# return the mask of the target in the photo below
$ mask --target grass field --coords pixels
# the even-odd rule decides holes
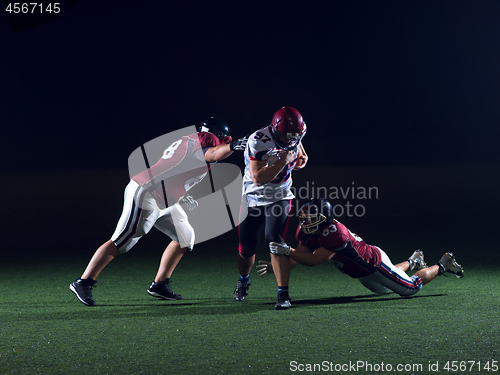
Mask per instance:
[[[131,252],[116,259],[100,275],[94,291],[97,308],[86,307],[68,290],[68,285],[81,274],[94,250],[113,229],[120,210],[122,182],[106,187],[99,197],[86,184],[79,200],[73,203],[69,192],[54,198],[53,190],[38,189],[46,183],[41,180],[25,189],[37,191],[37,199],[5,199],[1,204],[17,219],[1,223],[9,235],[4,242],[0,267],[0,374],[195,374],[378,373],[424,374],[479,373],[499,373],[500,349],[500,289],[494,232],[488,232],[497,219],[498,197],[489,194],[496,188],[482,185],[480,195],[470,195],[474,182],[464,183],[462,190],[434,189],[422,182],[408,200],[394,194],[399,190],[389,183],[395,174],[393,170],[374,180],[382,193],[376,201],[366,202],[367,217],[350,219],[348,225],[371,243],[382,246],[395,262],[404,259],[417,247],[424,249],[428,263],[436,262],[444,251],[453,251],[465,269],[465,278],[440,277],[425,287],[414,298],[401,298],[392,294],[377,297],[327,263],[314,268],[299,266],[292,271],[291,287],[292,310],[274,311],[276,284],[273,276],[259,277],[253,270],[248,301],[240,303],[231,298],[238,275],[235,259],[237,240],[235,231],[196,246],[194,252],[186,254],[174,274],[172,288],[185,297],[182,301],[170,302],[153,299],[145,292],[155,274],[165,238],[157,232],[146,236]],[[63,177],[81,185],[91,180],[76,173],[65,173]],[[404,184],[411,184],[403,169],[395,169]],[[465,206],[466,216],[475,218],[466,223],[460,214]],[[368,173],[356,170],[357,182]],[[257,259],[267,259],[267,255],[262,247]],[[439,187],[440,178],[432,178],[432,184]],[[438,235],[427,227],[440,228]],[[414,203],[420,199],[429,205]]]
[[[391,365],[396,373],[429,373],[428,365],[439,362],[440,373],[454,373],[443,370],[447,361],[477,361],[484,365],[500,359],[499,299],[498,277],[495,269],[481,268],[467,269],[464,279],[440,277],[412,298],[401,298],[393,294],[378,296],[371,294],[356,281],[341,274],[327,263],[314,268],[300,267],[294,268],[291,292],[293,308],[287,311],[273,311],[276,287],[272,277],[259,277],[254,273],[248,302],[238,303],[231,298],[238,270],[230,259],[188,254],[176,271],[173,288],[184,295],[184,300],[175,302],[159,301],[145,294],[157,264],[153,258],[130,253],[111,264],[101,276],[93,294],[99,306],[90,308],[80,304],[67,286],[81,271],[79,267],[68,267],[67,263],[16,265],[2,272],[2,287],[0,339],[0,374],[200,374],[289,373],[300,364],[364,364],[354,373],[370,373],[364,366]],[[397,364],[411,367],[411,371],[397,371]]]

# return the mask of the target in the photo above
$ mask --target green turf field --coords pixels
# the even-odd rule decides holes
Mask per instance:
[[[58,263],[21,266],[3,270],[0,334],[0,374],[228,374],[308,372],[307,364],[322,373],[326,369],[333,373],[386,373],[381,370],[393,365],[392,373],[431,373],[429,366],[439,364],[439,373],[458,373],[444,370],[444,366],[467,361],[467,373],[477,372],[478,367],[498,365],[500,358],[499,299],[498,277],[495,269],[481,268],[467,269],[464,279],[440,277],[412,298],[401,298],[393,294],[378,296],[371,294],[356,281],[343,275],[327,263],[313,269],[301,266],[294,269],[291,290],[293,308],[287,311],[273,311],[276,288],[273,277],[258,277],[254,272],[248,301],[240,303],[233,300],[232,293],[237,276],[235,264],[228,258],[218,259],[188,254],[176,271],[173,289],[184,295],[184,300],[173,302],[161,301],[149,297],[146,292],[157,265],[157,261],[129,253],[111,264],[101,276],[94,292],[97,308],[86,307],[69,291],[68,285],[81,271],[81,267]],[[349,364],[358,366],[355,371],[336,371]]]
[[[170,302],[153,299],[145,292],[154,277],[166,238],[157,231],[150,233],[130,252],[117,258],[100,275],[93,293],[98,307],[86,307],[78,301],[67,286],[82,273],[95,249],[111,235],[121,210],[122,191],[127,181],[126,171],[69,171],[48,175],[44,173],[18,174],[9,178],[18,185],[6,185],[2,195],[2,207],[10,216],[2,215],[3,242],[0,266],[0,374],[219,374],[360,373],[439,374],[500,373],[500,306],[500,284],[496,234],[499,203],[497,184],[489,168],[456,167],[443,169],[418,167],[356,168],[327,169],[326,173],[297,174],[295,185],[301,186],[320,177],[325,185],[349,186],[353,180],[358,185],[379,187],[379,198],[354,202],[366,206],[366,216],[340,220],[370,243],[381,246],[395,263],[404,260],[417,248],[424,250],[427,263],[434,264],[444,251],[453,251],[465,269],[465,278],[439,277],[412,298],[401,298],[392,294],[377,297],[327,263],[314,268],[299,266],[292,271],[290,290],[293,308],[286,311],[273,311],[277,286],[273,276],[259,277],[253,269],[248,301],[242,303],[234,301],[232,295],[238,275],[236,266],[237,236],[235,230],[218,238],[198,245],[182,259],[173,276],[172,289],[185,297],[182,301]],[[268,255],[262,246],[256,259],[266,259]],[[293,232],[286,238],[293,246]]]

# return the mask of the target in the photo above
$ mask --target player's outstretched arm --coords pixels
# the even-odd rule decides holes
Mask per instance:
[[[233,152],[230,148],[230,144],[222,144],[224,145],[219,145],[208,149],[205,154],[205,161],[210,162],[210,163],[219,161],[223,160],[231,155]]]
[[[263,276],[268,273],[274,273],[271,262],[262,260],[259,260],[257,265],[256,266],[257,272],[259,276]],[[304,251],[308,252],[310,250],[303,246],[303,245],[299,244],[296,250],[297,251]],[[292,259],[290,259],[290,270],[294,268],[298,263],[298,262]]]
[[[210,162],[215,162],[223,160],[231,155],[235,151],[244,151],[248,139],[248,135],[244,137],[233,141],[229,143],[216,146],[208,149],[205,154],[205,161]]]
[[[334,252],[327,250],[323,247],[320,247],[312,253],[291,249],[289,255],[291,259],[301,264],[308,266],[315,266],[325,262],[332,258],[335,254]]]
[[[271,254],[282,255],[288,255],[290,259],[295,261],[298,263],[309,266],[315,266],[319,264],[323,263],[332,258],[336,253],[328,250],[323,247],[318,248],[312,253],[308,252],[308,249],[301,244],[298,245],[296,250],[292,248],[283,241],[282,237],[280,243],[274,242],[270,242],[269,246]]]

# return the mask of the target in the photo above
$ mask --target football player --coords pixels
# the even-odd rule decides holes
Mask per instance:
[[[410,296],[416,293],[426,284],[433,280],[436,276],[447,273],[455,274],[459,278],[463,278],[463,267],[457,263],[453,254],[448,252],[443,255],[437,264],[428,267],[424,261],[423,252],[417,250],[404,262],[394,265],[384,251],[378,247],[366,244],[362,239],[334,218],[332,205],[325,199],[313,199],[304,205],[300,211],[300,222],[296,233],[296,237],[299,243],[294,250],[283,241],[270,243],[270,253],[290,257],[291,268],[298,263],[305,265],[313,266],[330,260],[340,271],[353,278],[357,279],[367,288],[373,292],[380,294],[386,293],[390,290],[402,296]],[[261,276],[268,272],[272,272],[272,266],[269,262],[259,261],[258,271]],[[410,277],[406,271],[418,270]]]
[[[81,277],[70,284],[70,288],[81,302],[88,306],[96,306],[92,293],[92,288],[96,283],[95,279],[107,264],[117,256],[127,252],[154,226],[172,239],[164,251],[156,277],[147,292],[152,296],[168,300],[182,299],[181,295],[174,293],[169,286],[171,274],[187,249],[193,250],[196,235],[180,203],[185,203],[189,210],[196,208],[197,203],[187,192],[203,179],[212,163],[225,159],[235,151],[244,151],[248,137],[232,141],[230,129],[223,120],[211,116],[197,128],[198,133],[185,136],[174,142],[164,151],[162,156],[156,164],[133,177],[125,189],[123,211],[112,237],[97,249]],[[176,202],[169,206],[169,201]]]
[[[301,114],[294,107],[282,107],[274,115],[270,125],[258,130],[250,135],[244,155],[245,159],[245,169],[243,181],[244,200],[242,204],[247,205],[248,215],[238,226],[239,244],[239,250],[237,263],[240,275],[233,297],[238,301],[245,301],[250,284],[249,273],[255,261],[255,256],[262,232],[264,230],[266,249],[270,242],[279,241],[280,236],[285,237],[290,218],[291,202],[295,198],[291,190],[292,182],[291,171],[304,168],[307,163],[308,157],[302,144],[302,139],[306,133],[307,128]],[[278,287],[278,294],[275,309],[286,309],[291,307],[288,291],[289,271],[289,258],[271,254],[271,259]]]

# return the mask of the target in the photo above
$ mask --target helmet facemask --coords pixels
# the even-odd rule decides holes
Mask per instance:
[[[307,127],[300,113],[295,109],[291,107],[284,107],[275,113],[270,128],[274,141],[278,147],[286,151],[293,150],[300,144],[301,140],[306,133]]]
[[[318,231],[320,225],[324,223],[327,219],[327,217],[318,211],[317,206],[311,206],[315,208],[315,210],[309,210],[308,212],[306,208],[301,211],[299,218],[300,222],[300,226],[303,232],[307,234],[312,234]],[[310,211],[316,211],[315,213],[311,213]]]

